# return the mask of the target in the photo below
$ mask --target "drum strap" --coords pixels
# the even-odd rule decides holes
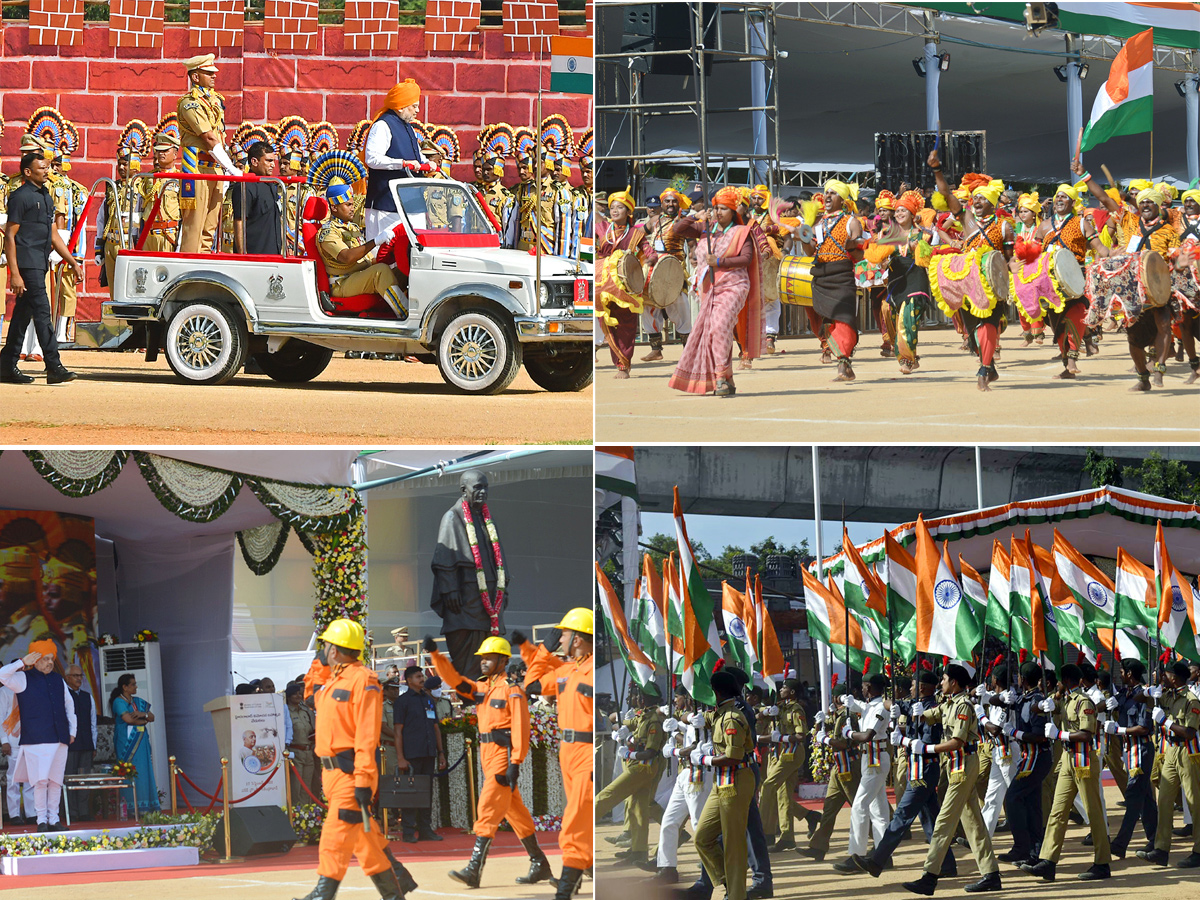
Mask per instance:
[[[1051,246],[1056,243],[1066,248],[1066,246],[1062,239],[1062,234],[1066,227],[1074,217],[1074,212],[1063,221],[1061,225],[1056,225],[1056,220],[1052,219],[1051,223],[1054,228],[1049,237],[1046,246]]]
[[[966,239],[967,243],[976,236],[982,236],[983,238],[993,250],[1001,251],[1002,247],[997,245],[992,242],[988,234],[988,228],[997,220],[993,216],[988,222],[982,223],[976,222],[980,229]]]
[[[833,242],[845,256],[850,257],[851,255],[844,245],[834,237],[834,231],[846,214],[842,212],[833,222],[828,224],[828,228],[823,235],[820,244],[823,244],[825,240],[829,240]],[[818,227],[822,228],[827,224],[824,220]],[[819,250],[819,244],[817,249]]]
[[[1139,227],[1141,231],[1141,241],[1136,249],[1140,250],[1143,247],[1148,247],[1152,235],[1157,231],[1163,227],[1165,223],[1160,220],[1152,227],[1148,229],[1139,218]]]
[[[1195,239],[1200,240],[1200,222],[1192,222],[1185,218],[1184,221],[1188,224],[1181,236],[1181,243],[1187,239],[1189,235]]]

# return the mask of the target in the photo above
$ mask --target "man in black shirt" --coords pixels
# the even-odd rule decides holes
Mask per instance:
[[[445,769],[447,764],[434,699],[425,689],[426,674],[419,666],[413,665],[405,669],[405,679],[408,689],[394,701],[394,738],[398,770],[420,775],[433,775],[435,762],[439,770]],[[402,810],[402,823],[405,842],[414,843],[420,840],[439,841],[443,839],[432,828],[430,807]]]
[[[283,237],[281,222],[282,203],[280,187],[277,183],[248,182],[231,184],[236,252],[242,254],[277,255],[282,253]],[[274,175],[278,156],[269,143],[258,141],[248,149],[249,173],[262,177]],[[243,211],[243,188],[245,207]]]
[[[54,202],[46,185],[51,169],[52,151],[29,151],[22,157],[21,168],[25,181],[8,199],[8,222],[5,227],[5,253],[13,268],[11,287],[16,300],[5,346],[0,352],[0,382],[23,384],[32,383],[33,379],[17,370],[17,360],[28,326],[32,323],[43,352],[49,385],[74,380],[77,376],[61,364],[46,287],[46,278],[52,250],[71,263],[78,283],[83,281],[83,267],[73,256],[55,228]]]

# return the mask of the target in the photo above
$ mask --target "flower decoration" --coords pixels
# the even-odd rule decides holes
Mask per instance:
[[[99,636],[98,642],[100,646],[113,646],[119,643],[117,636],[111,633],[105,632]]]
[[[125,761],[118,761],[112,765],[111,771],[114,776],[129,779],[137,778],[137,769],[131,762]]]
[[[326,811],[318,805],[312,803],[301,806],[294,806],[292,813],[292,826],[300,841],[305,844],[316,844],[319,840],[325,817]]]
[[[142,817],[142,825],[167,825],[172,827],[162,828],[142,827],[125,834],[114,834],[106,830],[95,836],[84,838],[65,834],[43,833],[18,835],[0,834],[0,856],[25,857],[104,850],[127,850],[162,847],[196,846],[201,852],[213,848],[213,838],[220,815],[191,814],[180,816],[158,813],[148,813]]]
[[[312,567],[316,597],[314,620],[318,633],[323,632],[330,622],[340,618],[362,621],[368,614],[368,601],[366,591],[366,548],[363,517],[358,516],[342,531],[310,535],[313,548],[313,560]]]
[[[547,832],[548,831],[559,831],[562,827],[562,816],[547,814],[532,816],[537,831]]]
[[[160,641],[157,633],[149,629],[144,629],[137,632],[134,636],[135,641],[139,643],[154,643]]]
[[[561,736],[556,713],[543,707],[537,707],[530,710],[530,746],[536,748],[558,748]]]
[[[815,724],[810,731],[812,752],[810,763],[813,782],[819,783],[827,781],[833,764],[833,753],[832,749],[823,745],[817,738],[818,732],[822,730],[822,725]]]

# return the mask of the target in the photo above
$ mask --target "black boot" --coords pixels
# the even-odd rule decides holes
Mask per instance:
[[[340,881],[324,876],[320,876],[316,886],[310,893],[299,900],[333,900],[337,892],[340,885]]]
[[[478,888],[482,872],[492,842],[492,838],[477,837],[469,864],[462,870],[453,870],[448,874],[456,880],[472,888]]]
[[[530,867],[528,875],[516,877],[516,883],[523,884],[532,884],[552,878],[552,871],[545,855],[538,845],[535,835],[531,835],[520,840],[530,857]]]
[[[382,900],[403,900],[404,894],[394,869],[390,868],[369,876],[379,893]]]
[[[577,891],[583,874],[583,870],[564,866],[561,875],[556,881],[557,889],[554,900],[570,900]]]
[[[418,885],[413,878],[410,873],[394,855],[389,848],[385,848],[385,854],[392,866],[392,869],[395,874],[402,894],[407,894],[417,889]]]
[[[935,893],[938,876],[925,872],[920,880],[913,882],[906,882],[901,885],[904,889],[916,894],[931,896]]]
[[[1020,866],[1021,870],[1041,878],[1045,881],[1052,882],[1055,880],[1056,872],[1056,862],[1046,859],[1039,859],[1035,864],[1024,864]]]
[[[969,893],[998,891],[1002,889],[1002,884],[999,871],[986,874],[978,881],[964,886],[963,890]]]

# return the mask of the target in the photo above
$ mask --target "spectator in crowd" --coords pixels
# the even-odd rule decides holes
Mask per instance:
[[[393,700],[394,714],[394,747],[398,769],[420,775],[433,775],[435,770],[444,770],[447,764],[437,711],[435,698],[428,692],[424,670],[414,664],[406,669],[404,675],[408,690]],[[442,841],[441,837],[432,828],[430,807],[402,810],[403,841],[414,844],[420,840]]]
[[[442,680],[437,674],[427,676],[425,684],[425,691],[433,697],[435,701],[436,718],[440,722],[453,714],[453,704],[447,696]]]
[[[96,705],[90,693],[82,689],[83,671],[79,665],[74,664],[67,667],[65,679],[74,704],[77,723],[76,739],[68,748],[65,775],[91,774],[94,754],[98,741]],[[91,816],[87,790],[67,794],[72,821],[89,821]]]

